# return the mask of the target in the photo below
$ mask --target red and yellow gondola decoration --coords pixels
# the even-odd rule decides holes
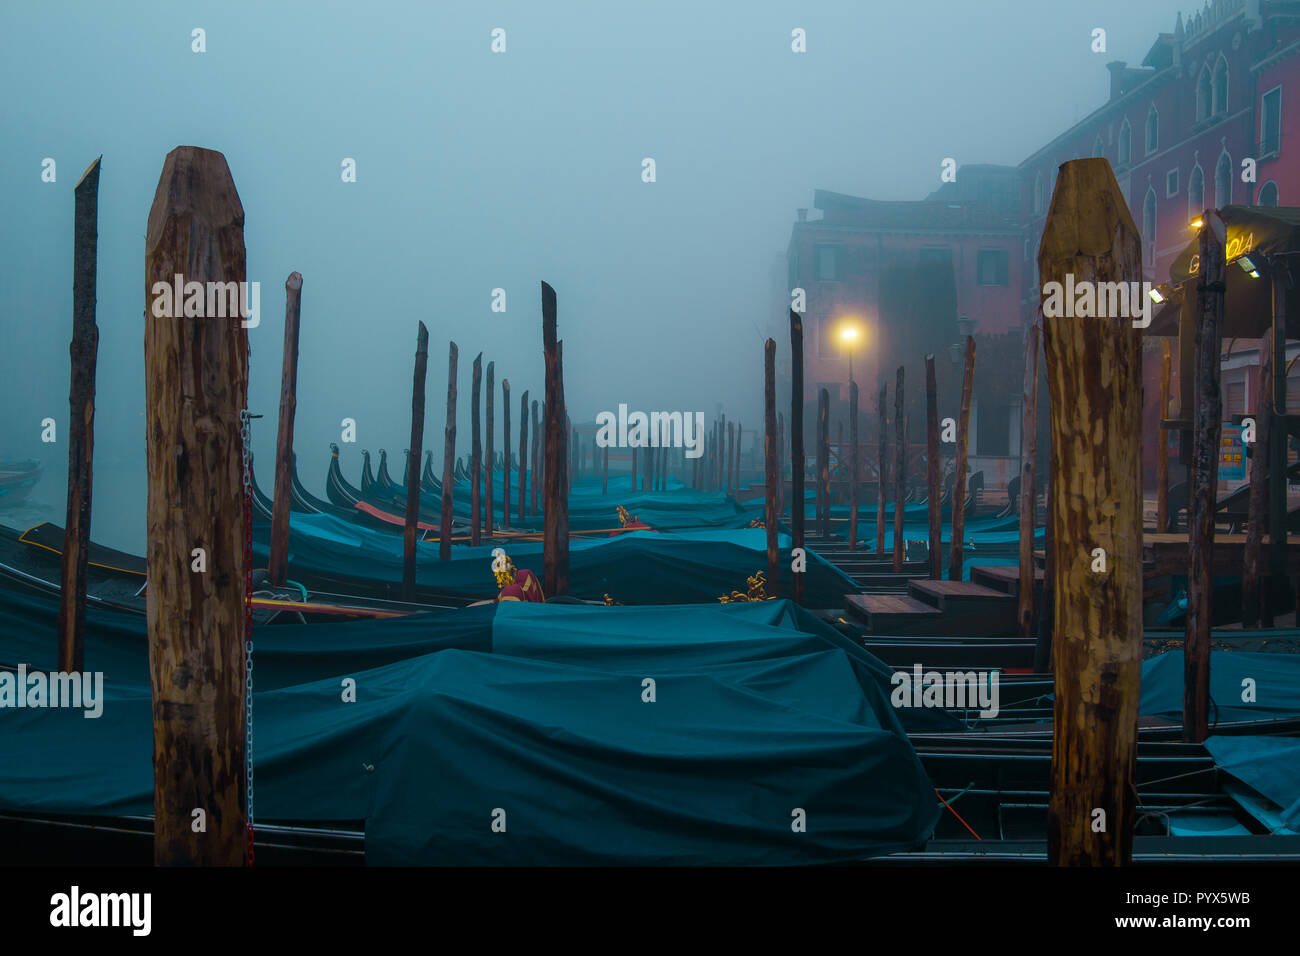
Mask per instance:
[[[517,570],[503,548],[495,548],[493,552],[492,569],[499,589],[498,602],[527,602],[540,603],[546,601],[540,583],[533,572],[527,569]]]
[[[620,530],[612,533],[608,536],[614,536],[624,531],[639,530],[654,530],[652,527],[639,521],[638,517],[632,516],[624,506],[620,505],[616,507],[617,514],[620,524]]]
[[[765,594],[765,576],[763,571],[759,570],[754,575],[747,578],[748,591],[744,593],[735,590],[729,595],[723,595],[718,598],[720,603],[727,603],[771,600],[775,598]]]

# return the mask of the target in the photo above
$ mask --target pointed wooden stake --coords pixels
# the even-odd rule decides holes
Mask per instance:
[[[292,487],[294,421],[296,413],[296,379],[299,343],[300,298],[302,283],[302,275],[295,271],[286,280],[286,311],[282,365],[282,385],[280,401],[272,506],[273,510],[269,552],[268,575],[272,584],[278,587],[284,585],[287,579],[287,564]]]
[[[481,544],[481,518],[482,496],[481,488],[482,458],[480,400],[482,381],[482,353],[478,353],[472,364],[471,419],[471,461],[470,466],[471,488],[471,547]]]
[[[567,593],[567,498],[564,493],[566,472],[565,463],[566,443],[561,350],[557,334],[557,306],[555,290],[548,284],[542,281],[543,342],[545,365],[545,458],[543,479],[545,484],[544,527],[544,577],[543,590],[548,599]]]
[[[1167,533],[1169,529],[1168,496],[1169,486],[1169,435],[1159,424],[1168,417],[1171,379],[1171,343],[1168,337],[1161,339],[1162,355],[1158,413],[1155,433],[1157,441],[1156,457],[1157,479],[1157,512],[1155,529],[1157,533]]]
[[[1118,866],[1131,861],[1136,796],[1137,726],[1142,643],[1141,334],[1123,308],[1123,315],[1070,317],[1060,305],[1062,288],[1099,288],[1098,283],[1128,283],[1142,279],[1141,239],[1107,160],[1099,158],[1068,161],[1061,166],[1037,261],[1044,286],[1044,341],[1050,396],[1053,549],[1056,558],[1054,735],[1047,837],[1050,863],[1068,866]]]
[[[764,348],[765,491],[765,520],[768,591],[775,597],[778,593],[780,579],[779,570],[777,488],[779,471],[776,442],[775,340],[767,338]]]
[[[1020,636],[1027,638],[1034,636],[1035,572],[1033,557],[1035,528],[1037,453],[1038,342],[1039,332],[1037,324],[1031,324],[1026,332],[1026,357],[1022,403],[1022,443],[1023,447],[1019,501],[1019,579],[1017,612]]]
[[[145,284],[154,304],[145,313],[144,357],[148,486],[147,617],[153,726],[154,860],[156,865],[240,866],[245,862],[248,839],[245,818],[245,618],[248,569],[241,415],[247,404],[248,336],[236,308],[234,317],[190,317],[178,302],[159,313],[158,287],[172,288],[178,274],[187,282],[245,283],[244,211],[222,153],[183,145],[167,155],[148,218],[145,246]],[[194,830],[194,808],[206,809],[206,832]]]
[[[829,476],[829,391],[823,387],[818,394],[818,437],[817,460],[818,478],[817,501],[818,533],[824,538],[830,535],[829,516],[830,485]]]
[[[860,478],[859,469],[859,447],[858,414],[859,392],[857,382],[850,381],[849,389],[850,395],[849,421],[850,441],[850,465],[849,469],[850,495],[848,542],[848,550],[857,550],[857,529],[859,509],[858,487]]]
[[[418,328],[413,386],[410,448],[407,457],[407,496],[404,531],[403,600],[415,601],[416,575],[416,544],[418,533],[419,507],[419,463],[422,456],[422,445],[424,425],[428,334],[426,326],[420,321]]]
[[[878,559],[883,559],[885,534],[885,507],[888,479],[888,451],[887,410],[887,383],[882,379],[879,390],[878,399],[878,492],[877,496],[875,552]]]
[[[510,387],[508,379],[502,379],[503,406],[503,528],[509,530],[511,526],[510,520],[511,512],[511,452],[510,448],[511,428],[511,418]]]
[[[526,525],[526,517],[527,491],[530,467],[528,455],[528,423],[529,389],[522,393],[519,416],[519,445],[518,460],[519,476],[518,503],[517,510],[521,526]]]
[[[897,370],[895,397],[895,439],[894,503],[893,556],[893,573],[902,573],[905,552],[903,538],[904,533],[907,457],[907,438],[906,429],[907,421],[904,403],[904,390],[905,370],[904,366],[899,366]]]
[[[57,638],[59,669],[65,673],[80,673],[84,668],[85,603],[92,495],[95,396],[98,338],[96,319],[97,261],[97,208],[100,162],[98,157],[88,168],[74,190],[74,255],[73,328],[70,349],[71,367],[69,401],[69,461],[64,545],[61,560],[61,587]]]
[[[963,578],[965,501],[967,490],[966,471],[967,467],[969,423],[976,355],[976,348],[973,336],[966,336],[963,367],[963,381],[957,428],[957,437],[954,476],[954,487],[952,505],[949,580],[960,582]]]
[[[445,428],[444,433],[444,451],[439,530],[439,560],[450,560],[451,530],[453,515],[453,488],[455,481],[455,467],[458,349],[453,340],[449,345],[449,362]]]
[[[930,579],[939,580],[942,576],[941,513],[941,482],[940,437],[937,396],[937,381],[934,354],[925,356],[927,409],[927,502],[930,572]]]
[[[485,408],[485,451],[484,480],[484,534],[489,538],[493,536],[494,520],[494,473],[495,469],[494,424],[495,417],[494,404],[495,387],[494,372],[494,362],[488,362],[486,373]]]

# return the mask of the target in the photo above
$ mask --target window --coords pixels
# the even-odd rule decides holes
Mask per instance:
[[[1131,128],[1127,116],[1121,124],[1119,133],[1118,156],[1118,162],[1122,165],[1127,164],[1131,162]]]
[[[1221,208],[1232,203],[1233,168],[1231,159],[1225,150],[1221,155],[1216,165],[1215,178],[1215,208]]]
[[[839,279],[841,271],[842,246],[835,244],[817,244],[814,248],[816,279],[826,281],[835,281]]]
[[[1279,86],[1265,93],[1262,99],[1261,118],[1261,131],[1260,154],[1265,155],[1276,154],[1280,149],[1281,113],[1281,87]]]
[[[1176,168],[1168,171],[1166,179],[1166,196],[1171,197],[1177,195],[1179,188],[1179,170]]]
[[[940,264],[951,267],[952,261],[952,250],[948,247],[922,247],[919,252],[921,265]]]
[[[1035,174],[1033,201],[1033,211],[1037,214],[1042,212],[1044,208],[1044,185],[1041,171]]]
[[[1147,155],[1156,151],[1158,147],[1158,135],[1159,125],[1158,112],[1154,105],[1152,105],[1147,116],[1145,130],[1145,148]]]
[[[1188,222],[1192,221],[1202,213],[1205,207],[1203,172],[1198,162],[1189,176],[1188,187]]]
[[[1212,101],[1212,114],[1217,115],[1227,113],[1228,83],[1228,63],[1221,53],[1216,64],[1213,76]]]
[[[1279,191],[1276,183],[1272,181],[1268,181],[1262,186],[1258,195],[1257,205],[1262,206],[1271,206],[1276,207],[1279,203]]]
[[[1198,77],[1196,91],[1196,119],[1198,123],[1210,117],[1212,101],[1212,82],[1210,70],[1208,65],[1203,67]]]
[[[1156,237],[1157,215],[1157,197],[1154,188],[1149,188],[1144,199],[1142,219],[1142,238],[1149,247],[1154,244]]]
[[[1099,158],[1104,156],[1105,152],[1103,140],[1098,133],[1093,144],[1092,156]]]
[[[992,286],[1005,286],[1009,284],[1008,271],[1008,253],[1004,250],[979,250],[977,257],[977,280],[979,285]]]

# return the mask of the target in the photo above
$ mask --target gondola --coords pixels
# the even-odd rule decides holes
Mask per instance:
[[[11,506],[27,498],[41,479],[44,469],[40,461],[32,458],[22,460],[0,460],[0,508]]]

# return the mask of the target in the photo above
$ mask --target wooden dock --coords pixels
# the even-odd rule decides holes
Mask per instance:
[[[1184,533],[1144,534],[1143,555],[1144,568],[1151,576],[1186,575],[1188,568],[1188,535]],[[1216,576],[1241,576],[1244,562],[1246,535],[1215,533],[1212,560],[1212,574]],[[1300,539],[1287,539],[1286,544],[1286,576],[1300,575]],[[1270,538],[1266,534],[1263,539],[1263,552],[1268,553]]]

